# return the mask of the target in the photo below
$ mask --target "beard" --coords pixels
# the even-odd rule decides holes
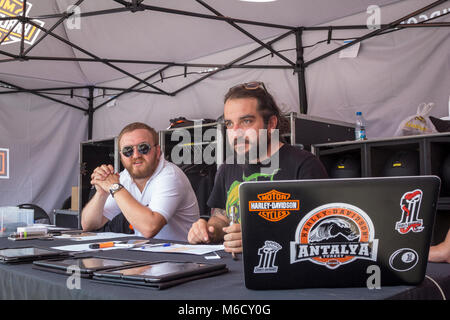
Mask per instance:
[[[150,163],[141,158],[131,160],[127,165],[123,164],[125,168],[133,179],[142,179],[151,177],[151,176],[155,170],[156,166],[156,165]],[[140,165],[136,167],[136,163],[140,163]]]
[[[270,137],[267,133],[267,135],[261,136],[258,135],[256,140],[250,141],[249,137],[240,137],[236,138],[233,142],[234,156],[238,164],[257,164],[260,157],[264,157],[267,153],[267,149],[270,142]]]

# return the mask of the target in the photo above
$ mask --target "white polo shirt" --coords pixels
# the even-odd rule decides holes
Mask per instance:
[[[191,185],[188,179],[182,170],[177,166],[161,157],[158,165],[153,174],[147,182],[142,193],[134,182],[126,168],[120,174],[120,182],[127,190],[138,202],[163,215],[167,223],[154,238],[159,239],[187,241],[188,232],[194,222],[199,219],[199,209],[196,197]],[[110,220],[117,216],[121,211],[114,198],[110,194],[105,204],[103,215]],[[133,227],[137,236],[143,236],[137,230]]]

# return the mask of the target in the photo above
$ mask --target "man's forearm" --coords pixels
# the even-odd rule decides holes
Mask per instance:
[[[133,197],[125,188],[116,193],[114,197],[118,206],[121,210],[125,217],[134,228],[141,233],[144,237],[149,238],[153,237],[158,234],[161,229],[167,222],[163,216],[157,212],[153,211],[149,207],[142,204]]]
[[[100,192],[96,192],[96,193],[83,209],[81,215],[81,223],[83,230],[88,231],[96,230],[102,227],[105,223],[106,219],[103,214],[104,207],[109,194],[101,194]]]

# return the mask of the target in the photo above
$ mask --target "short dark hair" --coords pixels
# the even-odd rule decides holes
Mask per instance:
[[[131,132],[138,129],[144,129],[150,132],[154,139],[154,144],[159,144],[159,139],[157,131],[151,127],[144,123],[139,122],[135,122],[129,124],[122,129],[118,137],[119,144],[122,137],[125,133]]]
[[[224,98],[224,102],[225,104],[228,100],[246,98],[253,98],[257,100],[258,106],[258,110],[260,114],[263,118],[265,124],[268,124],[269,120],[272,116],[276,116],[277,120],[277,124],[276,129],[279,129],[280,123],[281,112],[275,101],[273,97],[266,89],[263,82],[252,82],[251,83],[246,83],[234,86],[235,87],[230,88]],[[250,89],[250,84],[253,86]],[[254,86],[255,83],[258,86]]]

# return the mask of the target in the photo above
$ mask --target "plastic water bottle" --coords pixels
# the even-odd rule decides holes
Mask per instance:
[[[367,140],[366,131],[366,123],[364,118],[363,117],[361,112],[356,112],[355,132],[355,140]]]

